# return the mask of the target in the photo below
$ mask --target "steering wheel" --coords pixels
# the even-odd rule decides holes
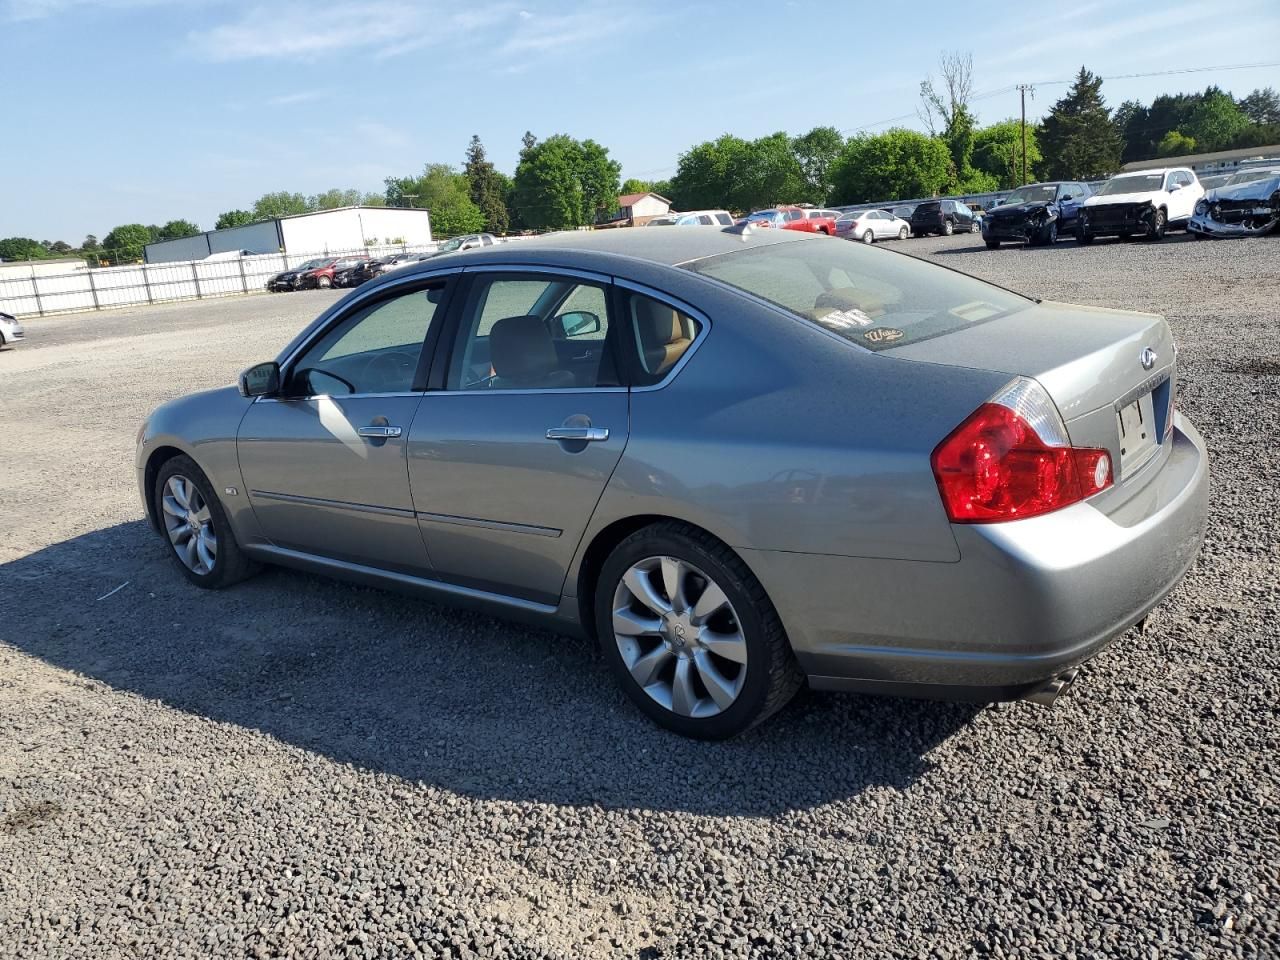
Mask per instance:
[[[381,385],[391,381],[400,382],[407,376],[411,382],[416,365],[416,359],[410,355],[402,352],[392,352],[377,355],[368,361],[362,371],[362,378],[372,383]]]

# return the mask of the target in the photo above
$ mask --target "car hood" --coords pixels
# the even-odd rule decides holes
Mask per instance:
[[[1052,201],[1031,201],[1023,203],[1001,205],[986,212],[986,216],[991,218],[1014,217],[1023,217],[1050,206]]]
[[[1269,199],[1273,193],[1280,191],[1280,176],[1209,190],[1205,198],[1210,201],[1223,200]]]
[[[1157,191],[1147,191],[1147,192],[1107,195],[1093,195],[1085,201],[1084,206],[1089,207],[1116,204],[1153,202],[1156,197],[1161,193]]]

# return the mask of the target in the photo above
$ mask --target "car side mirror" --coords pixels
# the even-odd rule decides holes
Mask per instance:
[[[280,368],[278,363],[274,361],[256,364],[241,373],[239,379],[239,390],[242,396],[247,397],[270,396],[278,393],[280,389]]]
[[[573,311],[560,316],[564,338],[578,337],[600,332],[602,328],[601,320],[596,314],[585,311]]]

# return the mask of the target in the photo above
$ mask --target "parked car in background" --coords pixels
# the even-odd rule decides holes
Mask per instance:
[[[626,695],[656,723],[685,735],[723,739],[778,711],[801,687],[1050,703],[1075,678],[1075,669],[1139,622],[1180,582],[1203,542],[1210,480],[1204,441],[1173,405],[1178,363],[1170,326],[1159,316],[1033,300],[920,259],[775,229],[738,233],[708,230],[572,232],[423,263],[374,282],[329,307],[276,357],[245,370],[236,386],[175,398],[152,412],[138,433],[135,469],[144,511],[179,574],[199,588],[227,588],[269,562],[476,606],[594,638]],[[588,738],[596,722],[578,709],[571,720]]]
[[[332,259],[318,267],[300,272],[297,281],[297,289],[326,289],[335,285],[334,279],[336,274],[341,271],[345,271],[357,266],[361,266],[368,261],[368,257],[363,255]]]
[[[1219,237],[1260,236],[1276,230],[1280,222],[1280,165],[1273,167],[1257,167],[1247,168],[1234,174],[1221,186],[1211,190],[1196,204],[1188,229],[1196,238]]]
[[[881,209],[873,209],[849,213],[842,213],[836,223],[835,236],[868,244],[876,241],[895,238],[906,239],[910,234],[909,222]]]
[[[266,284],[266,288],[272,292],[292,291],[299,289],[300,276],[305,273],[324,266],[332,261],[326,258],[321,258],[308,261],[297,267],[280,272],[269,279]]]
[[[419,253],[399,252],[370,260],[363,269],[367,279],[371,279],[389,270],[411,263],[417,262],[429,254]]]
[[[709,225],[732,226],[735,221],[731,214],[724,210],[699,210],[680,213],[673,213],[657,217],[647,222],[644,226],[680,226]]]
[[[25,335],[24,327],[17,318],[7,313],[0,312],[0,349],[24,339]]]
[[[916,205],[912,204],[901,205],[895,206],[888,211],[894,216],[909,222]]]
[[[737,221],[738,225],[747,225],[755,227],[763,227],[781,229],[787,224],[787,216],[784,211],[777,209],[767,209],[753,212]]]
[[[1193,214],[1196,204],[1205,194],[1192,169],[1176,167],[1118,174],[1107,181],[1081,206],[1076,232],[1077,242],[1088,245],[1098,236],[1115,236],[1126,238],[1137,235],[1154,240],[1160,240],[1169,229],[1184,228]]]
[[[372,276],[367,272],[370,260],[366,259],[357,263],[345,266],[336,266],[333,274],[332,285],[338,288],[349,288],[358,286]]]
[[[1090,188],[1080,181],[1029,184],[1013,191],[1002,204],[989,210],[981,222],[981,231],[988,248],[998,248],[1002,242],[1025,242],[1033,245],[1054,243],[1060,236],[1072,234],[1075,229],[1081,204],[1092,194]]]
[[[978,231],[978,220],[963,201],[943,199],[937,200],[923,201],[914,208],[909,220],[910,230],[914,236],[926,236],[930,234],[949,236],[957,232],[967,232],[974,233]]]
[[[434,253],[422,255],[424,259],[445,254],[459,252],[493,246],[496,242],[492,234],[485,233],[480,234],[473,234],[456,237],[441,243]]]

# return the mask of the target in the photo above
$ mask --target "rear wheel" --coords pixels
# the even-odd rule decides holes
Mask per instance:
[[[898,234],[898,240],[904,240],[908,238],[909,231],[908,227],[904,226],[899,229]]]
[[[676,522],[664,522],[640,530],[620,543],[604,564],[596,586],[594,615],[601,646],[620,684],[635,704],[657,724],[683,735],[705,739],[723,739],[738,734],[773,714],[788,702],[804,681],[780,620],[760,583],[735,553],[710,535]]]
[[[874,241],[874,232],[869,226],[864,232],[862,239],[862,242],[866,244],[872,244]]]
[[[170,555],[188,580],[202,588],[215,589],[229,586],[255,573],[259,567],[242,552],[231,529],[227,516],[208,479],[196,463],[184,454],[169,460],[161,467],[156,478],[154,492],[155,509],[160,526],[170,544]]]
[[[949,220],[945,220],[942,229],[942,235],[947,236],[953,235],[954,231],[954,224]]]

